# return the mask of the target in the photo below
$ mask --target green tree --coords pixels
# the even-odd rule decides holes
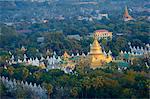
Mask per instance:
[[[78,96],[78,88],[76,87],[74,87],[70,90],[71,96],[76,97]]]
[[[1,97],[5,95],[7,93],[7,89],[1,80],[0,81],[0,95]]]
[[[27,78],[29,74],[29,70],[25,68],[23,68],[22,73],[23,79],[25,80]]]
[[[48,95],[48,99],[50,99],[50,95],[52,94],[53,90],[53,86],[49,83],[43,83],[42,85],[44,86],[47,91]]]
[[[8,69],[8,72],[11,77],[14,73],[14,68],[11,66],[10,66],[6,69]]]
[[[92,81],[92,86],[96,89],[101,88],[104,84],[105,83],[104,79],[100,76],[100,77],[93,78]]]

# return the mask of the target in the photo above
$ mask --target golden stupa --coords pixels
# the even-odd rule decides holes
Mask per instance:
[[[41,69],[45,69],[46,67],[44,63],[45,62],[41,62],[39,66]]]
[[[71,69],[74,69],[75,68],[75,64],[70,58],[72,57],[65,51],[62,57],[63,61],[65,62],[61,64],[61,66],[66,68],[67,67]]]
[[[102,53],[102,49],[97,39],[98,38],[94,38],[94,42],[93,43],[90,47],[89,60],[90,58],[90,67],[94,69],[97,68],[101,67],[104,63],[108,63],[112,61],[112,57],[109,55],[105,56],[107,55],[104,55],[103,51]]]
[[[68,60],[69,57],[70,59],[70,55],[65,51],[62,57],[63,57],[64,60]]]

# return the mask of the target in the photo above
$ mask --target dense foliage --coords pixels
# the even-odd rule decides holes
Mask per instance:
[[[133,98],[148,98],[149,96],[148,88],[150,81],[148,75],[149,69],[143,66],[142,67],[144,68],[138,68],[142,65],[139,60],[139,62],[136,62],[133,67],[133,65],[129,67],[128,68],[128,69],[123,71],[119,71],[116,69],[116,65],[106,66],[106,68],[93,70],[85,68],[79,66],[75,69],[76,73],[70,74],[66,74],[62,71],[57,69],[46,71],[34,66],[25,66],[20,64],[16,65],[8,66],[8,69],[0,68],[0,72],[1,76],[9,77],[9,79],[13,79],[14,78],[18,80],[21,80],[34,83],[41,84],[42,86],[46,86],[46,87],[48,91],[48,95],[53,98],[59,97],[62,98],[76,97],[81,98]],[[0,94],[5,95],[9,96],[9,95],[4,87],[5,86],[1,86],[1,90],[5,91],[5,93]],[[19,93],[21,97],[31,96],[26,93],[26,95],[22,95],[21,96],[22,92]],[[12,96],[10,97],[16,97],[16,94],[11,94]]]
[[[105,29],[109,31],[113,32],[113,40],[107,40],[103,39],[99,41],[103,49],[107,52],[111,50],[113,56],[118,56],[120,50],[129,51],[129,47],[128,42],[131,42],[131,46],[145,46],[145,44],[150,43],[150,34],[149,36],[150,28],[149,21],[145,18],[140,17],[133,21],[125,22],[121,19],[122,16],[115,12],[112,8],[113,12],[113,16],[111,15],[109,20],[105,19],[101,20],[86,21],[84,20],[80,21],[75,18],[69,19],[59,20],[51,19],[46,23],[32,23],[22,22],[21,24],[17,23],[17,25],[12,26],[8,26],[4,24],[0,25],[1,30],[0,33],[0,76],[4,76],[10,79],[14,79],[21,81],[25,81],[39,84],[43,86],[47,89],[49,97],[54,98],[118,98],[149,98],[149,85],[150,81],[148,76],[149,70],[145,64],[145,62],[150,65],[149,58],[146,59],[142,58],[133,60],[133,64],[126,69],[128,70],[118,71],[118,65],[113,62],[104,66],[107,68],[92,70],[85,66],[85,68],[81,65],[77,66],[73,74],[67,74],[60,70],[55,69],[47,71],[38,67],[34,66],[26,66],[22,64],[9,65],[6,61],[10,59],[11,55],[15,55],[22,59],[25,52],[28,57],[41,57],[41,55],[45,57],[48,55],[52,55],[53,50],[59,55],[62,55],[63,52],[66,51],[70,54],[75,53],[89,52],[90,42],[92,44],[93,38],[89,37],[90,34],[99,29]],[[31,98],[32,94],[27,90],[21,90],[21,86],[18,86],[18,90],[14,92],[9,92],[2,83],[0,80],[0,95],[4,97],[6,96],[16,98]],[[73,39],[66,37],[69,35],[79,35],[82,37],[81,40]],[[28,49],[26,51],[22,51],[21,48],[23,46]],[[36,40],[40,37],[44,37],[43,41]],[[106,0],[106,4],[104,8],[110,8],[106,6],[107,4],[111,5]],[[27,17],[23,16],[25,18],[20,18],[27,21]],[[47,49],[49,49],[50,53],[47,53]],[[10,8],[12,10],[14,9],[11,5]],[[39,17],[43,18],[43,14]],[[144,1],[139,1],[140,4]],[[28,31],[26,32],[19,32],[21,31]],[[7,69],[3,67],[6,65]],[[57,14],[62,13],[61,11]],[[86,63],[82,65],[87,65]],[[115,1],[111,0],[109,1]]]
[[[21,46],[25,46],[28,49],[26,53],[31,57],[32,56],[39,56],[34,53],[38,52],[40,55],[40,53],[45,54],[46,50],[50,48],[50,52],[55,51],[60,55],[66,50],[70,53],[75,53],[79,52],[79,53],[83,52],[87,53],[89,51],[89,47],[90,43],[92,43],[93,39],[86,36],[98,29],[106,29],[113,32],[113,39],[109,41],[103,40],[100,41],[103,48],[105,48],[105,49],[107,53],[110,48],[112,50],[113,56],[117,56],[120,51],[120,50],[124,50],[128,51],[129,50],[128,43],[129,41],[134,46],[144,46],[144,44],[150,43],[149,36],[150,27],[149,26],[149,22],[144,19],[137,19],[139,20],[128,22],[123,22],[122,20],[118,20],[118,22],[113,20],[103,20],[99,21],[95,20],[92,22],[88,21],[68,20],[56,21],[58,20],[50,20],[50,22],[46,23],[37,23],[29,25],[17,26],[16,28],[7,26],[2,24],[1,27],[1,32],[0,47],[2,51],[11,51],[14,53],[20,53],[18,48],[21,48]],[[77,34],[81,35],[82,39],[80,41],[75,39],[70,39],[66,36],[70,34],[72,35]],[[33,31],[30,33],[20,33],[15,31],[19,29],[20,28],[24,30],[29,29]],[[44,37],[44,39],[41,43],[37,41],[38,37]],[[122,36],[117,35],[122,33]],[[39,51],[36,50],[38,49]]]

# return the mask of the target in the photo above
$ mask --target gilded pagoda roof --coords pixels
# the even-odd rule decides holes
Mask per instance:
[[[90,54],[97,54],[95,53],[99,54],[102,53],[102,49],[99,43],[96,38],[95,38],[90,50]]]

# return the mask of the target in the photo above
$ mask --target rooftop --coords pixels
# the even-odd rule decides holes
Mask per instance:
[[[108,30],[102,29],[101,30],[97,30],[94,32],[108,32]]]

